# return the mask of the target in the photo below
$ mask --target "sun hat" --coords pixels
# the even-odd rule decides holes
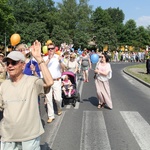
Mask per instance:
[[[11,59],[15,61],[19,61],[20,60],[24,62],[25,60],[25,56],[19,51],[12,51],[7,55],[8,56],[4,58],[3,61],[4,62],[5,62],[9,59]]]

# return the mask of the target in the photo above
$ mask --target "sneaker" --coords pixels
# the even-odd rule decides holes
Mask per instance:
[[[59,113],[57,113],[59,117],[62,113],[61,109],[60,111],[57,112]]]
[[[56,119],[54,118],[49,118],[47,121],[47,123],[50,123],[54,120]]]

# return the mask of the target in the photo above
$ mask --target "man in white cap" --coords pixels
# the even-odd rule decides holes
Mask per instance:
[[[1,122],[1,150],[12,150],[16,149],[29,150],[40,150],[40,135],[44,133],[44,130],[41,121],[38,104],[37,98],[40,93],[43,92],[43,86],[50,86],[54,83],[51,75],[44,61],[41,56],[41,43],[35,40],[32,50],[32,54],[38,63],[41,69],[43,75],[44,81],[38,77],[25,75],[23,72],[25,65],[25,58],[22,53],[18,51],[11,51],[3,61],[6,62],[7,68],[9,75],[10,79],[6,80],[1,84],[0,95],[0,108],[3,112],[4,116]]]

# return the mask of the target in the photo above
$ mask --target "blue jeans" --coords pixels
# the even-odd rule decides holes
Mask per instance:
[[[22,142],[1,142],[1,150],[40,150],[40,137],[37,137],[37,138],[30,140]]]

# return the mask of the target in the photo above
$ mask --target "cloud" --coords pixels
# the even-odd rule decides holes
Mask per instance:
[[[136,25],[138,26],[142,26],[146,27],[150,25],[150,16],[143,16],[141,17],[136,20]]]

